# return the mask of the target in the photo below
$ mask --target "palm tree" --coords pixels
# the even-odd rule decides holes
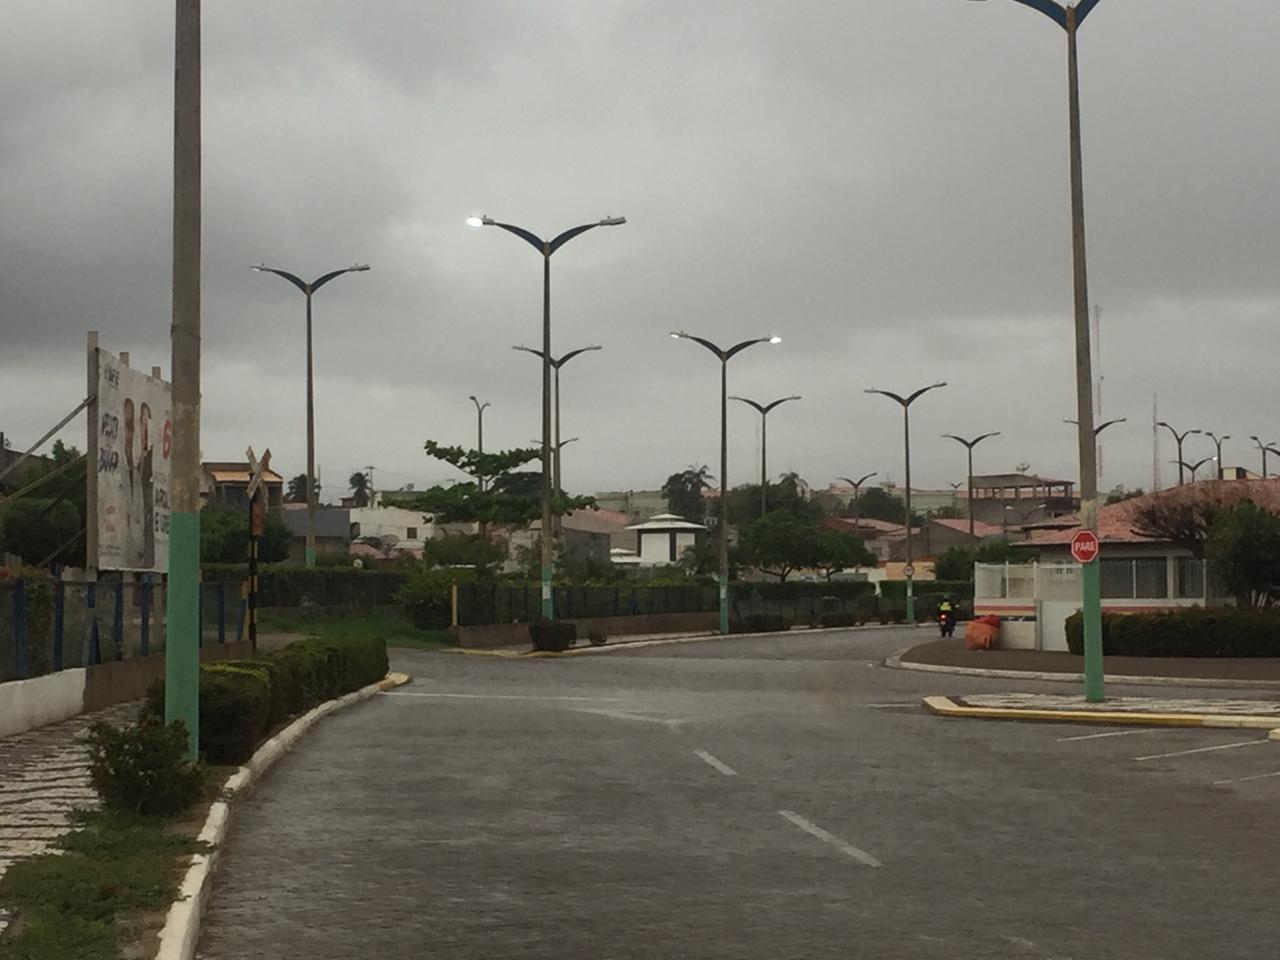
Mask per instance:
[[[306,503],[306,474],[300,474],[290,479],[288,483],[285,498],[286,502],[297,503]],[[320,490],[320,485],[318,479],[314,484],[314,489],[318,500]]]
[[[371,496],[371,492],[368,474],[358,471],[349,476],[349,486],[352,491],[354,504],[358,507],[368,506]]]

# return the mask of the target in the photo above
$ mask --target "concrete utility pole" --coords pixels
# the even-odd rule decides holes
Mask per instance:
[[[200,508],[199,489],[201,332],[201,15],[200,0],[176,0],[174,130],[171,347],[173,438],[170,472],[170,541],[168,582],[166,594],[165,723],[182,720],[188,732],[188,759],[197,759],[199,739],[199,660],[200,630],[199,607]]]

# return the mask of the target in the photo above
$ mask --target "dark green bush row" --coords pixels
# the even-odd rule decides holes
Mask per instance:
[[[822,627],[850,627],[860,625],[866,622],[865,618],[855,611],[850,613],[823,613],[818,620],[818,625]]]
[[[745,617],[730,619],[730,633],[763,633],[782,632],[790,630],[792,623],[791,619],[784,614],[749,614]]]
[[[951,594],[954,599],[964,601],[972,601],[974,594],[974,583],[969,581],[914,580],[913,594],[918,598],[926,596],[936,596],[942,594]],[[880,585],[880,594],[883,599],[905,601],[906,593],[906,580],[882,581]]]
[[[206,664],[200,667],[200,751],[210,764],[236,764],[245,762],[264,738],[291,715],[299,714],[319,704],[382,679],[388,670],[385,643],[378,637],[355,637],[338,639],[306,639],[269,652],[256,659]],[[153,719],[164,717],[164,681],[157,681],[149,690],[143,716]]]
[[[307,567],[285,564],[263,564],[260,569],[259,579],[260,589],[258,602],[261,607],[283,606],[290,607],[315,605],[320,606],[367,607],[394,604],[396,595],[408,578],[405,572],[394,570],[357,569],[349,564],[339,567]],[[202,569],[204,580],[210,582],[222,579],[240,581],[247,579],[247,566],[243,564],[203,564]]]
[[[1222,607],[1208,609],[1193,607],[1175,611],[1146,614],[1105,614],[1102,619],[1103,655],[1166,657],[1280,657],[1280,610]],[[1067,647],[1076,655],[1083,654],[1082,616],[1078,610],[1066,620]]]
[[[785,582],[743,582],[731,584],[731,588],[736,591],[754,590],[764,599],[773,600],[833,597],[843,599],[853,599],[875,595],[875,584],[864,581],[835,581],[825,582],[803,581],[787,581]]]
[[[562,652],[573,646],[577,638],[577,625],[571,622],[561,621],[533,621],[527,624],[533,648],[540,651]]]

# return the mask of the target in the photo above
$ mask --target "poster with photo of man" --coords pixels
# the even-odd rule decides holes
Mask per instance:
[[[96,436],[97,458],[91,469],[96,470],[98,569],[165,573],[168,565],[169,487],[172,421],[169,383],[128,367],[116,356],[99,348],[98,357]]]

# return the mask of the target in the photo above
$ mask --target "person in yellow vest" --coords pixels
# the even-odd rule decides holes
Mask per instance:
[[[938,604],[936,613],[941,637],[948,637],[954,634],[956,619],[956,611],[950,595],[944,594]]]

